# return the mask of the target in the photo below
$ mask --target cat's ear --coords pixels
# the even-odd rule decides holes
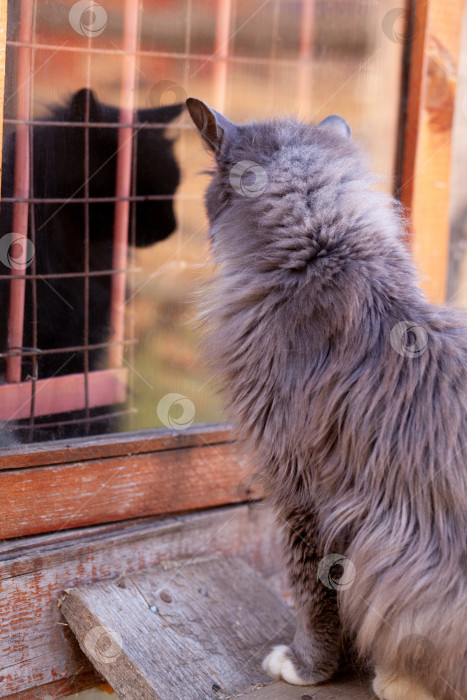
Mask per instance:
[[[157,123],[167,124],[180,115],[185,108],[185,103],[177,103],[179,104],[168,105],[155,108],[151,108],[138,110],[138,120],[142,122]]]
[[[324,128],[345,137],[351,137],[351,129],[349,125],[345,119],[336,114],[334,114],[327,117],[318,124],[319,128]]]
[[[239,129],[235,124],[200,100],[195,98],[187,98],[186,104],[191,117],[196,127],[207,144],[214,153],[219,153],[223,143],[232,139]]]
[[[71,100],[70,107],[70,121],[85,121],[87,105],[89,102],[89,121],[94,122],[100,121],[100,105],[92,90],[84,88],[74,94]]]

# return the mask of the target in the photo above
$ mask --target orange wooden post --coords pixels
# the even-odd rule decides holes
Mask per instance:
[[[111,367],[121,367],[123,360],[123,350],[125,310],[126,275],[128,248],[128,233],[130,204],[129,200],[131,183],[133,127],[120,127],[118,138],[116,187],[116,195],[119,199],[115,205],[115,212],[113,262],[113,269],[121,272],[113,276],[111,298],[111,333],[110,342],[115,344],[109,348],[109,363]],[[139,9],[139,3],[129,0],[125,0],[124,11],[123,48],[125,55],[122,64],[122,75],[120,97],[120,123],[133,124],[136,86],[136,72],[135,55],[137,50]]]
[[[298,100],[299,108],[303,110],[304,115],[309,114],[311,106],[312,86],[312,65],[314,46],[315,18],[315,0],[302,0],[299,55],[298,82]]]
[[[1,187],[2,164],[3,125],[4,94],[5,76],[6,37],[7,31],[7,0],[0,0],[0,185]]]
[[[227,76],[228,65],[227,60],[229,52],[229,46],[231,26],[232,0],[217,0],[216,9],[216,19],[215,40],[214,61],[215,59],[213,80],[214,84],[214,98],[215,108],[222,112],[225,107]]]
[[[16,263],[11,272],[10,299],[8,325],[8,348],[22,347],[26,282],[24,277],[28,264],[28,249],[26,243],[28,236],[28,217],[29,205],[27,201],[15,201],[13,208],[13,231],[18,237],[16,245],[21,244],[19,253],[15,253]],[[18,47],[17,90],[17,119],[26,122],[30,119],[30,109],[31,49],[33,16],[34,6],[29,0],[21,0],[20,41],[22,45]],[[26,200],[29,196],[30,175],[29,162],[29,125],[25,123],[18,123],[16,130],[15,157],[14,198],[20,200]],[[6,378],[8,382],[19,382],[21,378],[21,355],[13,355],[7,358]]]
[[[413,252],[422,276],[422,284],[430,299],[438,304],[445,301],[449,245],[449,195],[451,160],[451,134],[457,82],[457,62],[459,54],[464,0],[452,0],[447,4],[442,0],[425,0],[416,4],[416,17],[411,55],[410,73],[401,194],[402,203],[411,210],[411,219]]]

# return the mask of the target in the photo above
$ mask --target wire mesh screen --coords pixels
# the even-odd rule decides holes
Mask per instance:
[[[211,271],[204,235],[206,228],[202,199],[210,157],[203,151],[182,106],[187,95],[198,96],[237,121],[288,113],[316,121],[333,112],[342,112],[368,149],[386,190],[393,190],[396,164],[403,52],[408,12],[387,2],[367,0],[169,0],[77,0],[10,0],[8,7],[0,258],[0,399],[1,443],[41,440],[159,426],[182,429],[194,423],[221,419],[219,404],[196,353],[196,335],[189,321],[193,311],[190,294]]]

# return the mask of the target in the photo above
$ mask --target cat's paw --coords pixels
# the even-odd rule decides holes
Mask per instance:
[[[263,661],[262,667],[269,675],[278,680],[282,679],[290,684],[297,685],[311,685],[312,681],[300,677],[290,657],[291,652],[288,646],[280,645],[274,648]]]
[[[376,676],[373,682],[373,690],[376,696],[381,700],[435,700],[435,698],[423,688],[418,683],[407,678],[393,678],[381,671],[377,670]]]

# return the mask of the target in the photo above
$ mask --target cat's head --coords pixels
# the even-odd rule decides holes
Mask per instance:
[[[321,149],[333,149],[335,157],[339,150],[345,152],[351,135],[350,125],[339,115],[331,115],[315,126],[301,123],[294,119],[283,119],[237,125],[198,99],[188,98],[187,108],[207,147],[215,155],[216,169],[212,174],[213,178],[207,194],[208,215],[212,224],[227,207],[236,203],[255,200],[280,196],[276,188],[286,180],[288,184],[284,190],[299,189],[299,185],[310,173],[310,160],[314,160],[317,167],[317,150],[312,148],[319,143]],[[297,173],[297,168],[303,169]]]
[[[276,233],[282,245],[285,238],[294,236],[300,230],[316,253],[329,242],[322,226],[317,226],[316,217],[323,213],[323,198],[329,205],[338,194],[340,183],[362,174],[361,158],[351,138],[350,127],[342,117],[333,114],[317,125],[306,124],[290,118],[237,125],[198,99],[188,98],[187,108],[207,147],[213,153],[216,165],[206,195],[207,211],[211,226],[211,234],[216,240],[216,230],[222,227],[222,220],[232,222],[241,219],[249,232],[249,239],[257,254],[261,252],[261,244],[270,246]]]
[[[212,247],[217,261],[238,272],[242,269],[251,270],[272,286],[293,286],[297,289],[307,285],[310,293],[320,294],[324,289],[339,286],[341,293],[359,287],[361,275],[373,273],[363,261],[385,254],[392,255],[399,244],[400,222],[389,197],[373,190],[374,179],[368,169],[365,156],[351,137],[350,127],[342,117],[332,115],[316,125],[303,123],[292,117],[237,125],[199,100],[191,98],[187,100],[187,108],[206,145],[214,153],[215,167],[206,195]]]
[[[183,103],[161,107],[136,110],[134,121],[141,126],[133,127],[133,152],[136,157],[136,180],[134,189],[137,196],[156,195],[168,198],[155,201],[139,201],[136,205],[136,246],[146,246],[166,238],[176,227],[172,198],[180,180],[180,170],[173,152],[172,142],[164,136],[164,128],[184,110]],[[57,121],[81,123],[87,119],[96,126],[89,127],[89,197],[115,197],[117,155],[121,147],[119,140],[119,128],[107,125],[119,123],[119,107],[102,104],[93,91],[83,88],[74,94],[66,106],[55,108],[53,115]],[[84,197],[83,185],[86,173],[84,167],[85,129],[65,125],[62,127],[42,127],[39,133],[44,135],[44,163],[48,164],[49,172],[38,176],[46,182],[42,185],[38,181],[38,187],[45,187],[56,192],[45,192],[46,196]],[[113,238],[113,202],[91,204],[90,221],[92,238]],[[156,124],[161,127],[156,129],[143,126]],[[50,174],[50,165],[54,170],[54,178]]]

